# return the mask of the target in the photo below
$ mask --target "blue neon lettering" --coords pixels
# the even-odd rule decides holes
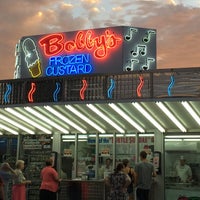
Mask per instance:
[[[76,55],[58,56],[56,56],[49,58],[49,65],[47,66],[45,72],[47,77],[48,76],[59,76],[79,74],[88,74],[92,72],[93,71],[93,67],[90,63],[90,54],[78,54]]]

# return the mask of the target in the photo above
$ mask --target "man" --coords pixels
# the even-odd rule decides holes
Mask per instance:
[[[109,173],[113,172],[112,162],[111,158],[107,158],[105,162],[105,165],[101,167],[100,172],[100,176],[101,178],[105,178]]]
[[[140,154],[140,158],[141,162],[135,165],[137,166],[135,166],[136,182],[135,180],[137,188],[136,193],[137,200],[148,200],[149,198],[149,192],[151,187],[152,181],[152,177],[155,177],[156,175],[156,173],[153,164],[148,162],[147,158],[147,154],[145,151],[141,151]]]
[[[182,156],[181,155],[180,160],[179,164],[176,167],[176,171],[177,175],[180,179],[181,182],[190,182],[192,179],[192,172],[190,166],[186,164],[186,161],[184,157]]]

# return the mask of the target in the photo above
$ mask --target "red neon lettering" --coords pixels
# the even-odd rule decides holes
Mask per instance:
[[[64,48],[63,41],[63,35],[61,34],[51,34],[53,35],[49,35],[39,40],[39,44],[43,47],[45,55],[48,56],[56,55],[56,54],[60,53],[63,49]]]
[[[77,33],[74,40],[64,41],[64,36],[61,34],[52,34],[40,39],[39,42],[40,46],[43,48],[45,56],[53,56],[58,54],[63,51],[67,52],[68,53],[73,53],[73,51],[77,51],[86,50],[87,48],[88,51],[93,50],[93,55],[98,59],[105,58],[108,54],[108,50],[117,48],[117,46],[121,43],[122,39],[120,36],[116,36],[108,30],[104,31],[106,33],[99,36],[93,36],[93,34],[91,30],[89,30],[85,33],[82,31],[77,32]]]
[[[33,102],[34,101],[33,98],[33,94],[35,93],[36,89],[36,85],[33,81],[31,84],[31,88],[28,94],[28,100],[29,102]]]

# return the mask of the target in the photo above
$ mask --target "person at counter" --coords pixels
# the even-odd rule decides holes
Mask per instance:
[[[149,200],[149,192],[151,188],[152,182],[152,177],[154,177],[157,175],[153,165],[152,163],[148,162],[147,158],[147,154],[146,151],[141,151],[140,154],[140,158],[141,162],[137,164],[136,163],[135,170],[135,181],[137,188],[136,192],[137,200]]]
[[[105,162],[105,165],[102,166],[100,170],[100,178],[104,178],[110,173],[113,171],[112,161],[111,158],[107,158]]]
[[[114,171],[114,173],[109,174],[105,179],[105,184],[110,187],[110,193],[108,197],[108,200],[128,200],[129,198],[129,196],[127,190],[128,185],[130,185],[131,181],[130,177],[125,173],[124,172],[124,167],[123,163],[119,163]]]
[[[179,176],[180,182],[190,182],[192,179],[192,171],[190,166],[186,164],[186,160],[185,160],[184,156],[180,156],[179,164],[176,167],[176,171],[178,178]]]
[[[42,169],[41,174],[42,183],[41,181],[40,191],[39,198],[41,200],[55,200],[57,199],[57,195],[58,187],[59,183],[61,180],[58,175],[57,171],[53,168],[53,161],[51,158],[46,160],[46,166]]]

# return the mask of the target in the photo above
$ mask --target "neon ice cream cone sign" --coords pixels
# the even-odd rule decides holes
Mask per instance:
[[[41,67],[41,63],[39,57],[36,46],[34,42],[31,38],[28,38],[23,41],[22,46],[25,56],[25,60],[29,71],[32,77],[34,78],[39,77],[42,73]]]

